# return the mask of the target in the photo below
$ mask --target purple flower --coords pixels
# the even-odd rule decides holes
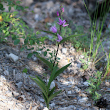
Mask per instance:
[[[58,24],[61,25],[67,22],[64,20],[62,21],[59,17],[59,21]]]
[[[58,34],[57,33],[58,40],[56,41],[60,42],[63,38]]]
[[[65,24],[65,21],[62,26],[64,27],[69,25],[70,24]]]
[[[57,31],[57,28],[54,26],[53,26],[49,29],[54,33],[58,32]]]
[[[62,12],[64,12],[64,8],[63,7],[61,8]]]
[[[62,21],[59,17],[59,21],[58,24],[63,26],[64,27],[69,25],[70,24],[65,24],[66,22],[66,20],[64,20]]]
[[[59,16],[59,12],[57,10],[57,16]]]

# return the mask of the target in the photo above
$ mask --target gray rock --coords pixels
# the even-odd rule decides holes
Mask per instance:
[[[77,101],[80,103],[85,103],[89,100],[88,99],[87,97],[84,97],[80,99]]]
[[[37,13],[40,13],[41,12],[40,8],[34,8],[34,12]],[[37,14],[37,15],[38,15],[39,14]]]
[[[43,108],[44,107],[43,103],[40,103],[40,107]]]
[[[43,21],[44,19],[41,15],[37,14],[35,14],[34,18],[36,22]]]
[[[48,105],[52,108],[55,107],[55,103],[52,103]]]
[[[83,83],[83,84],[88,87],[90,83],[86,81]]]
[[[15,97],[20,95],[19,94],[19,93],[15,91],[13,91],[13,94]]]
[[[10,58],[15,62],[19,59],[19,57],[12,53],[11,53],[7,56]]]
[[[3,86],[3,84],[4,83],[0,82],[0,86]]]
[[[62,53],[65,53],[63,54],[67,53],[67,48],[62,48]]]
[[[5,75],[9,76],[9,72],[10,71],[6,70],[4,72]]]
[[[39,99],[41,102],[45,102],[45,100],[41,98]]]
[[[1,81],[4,81],[2,80],[6,81],[6,80],[5,76],[1,75]]]
[[[43,110],[50,110],[46,107],[45,106]]]
[[[73,105],[69,105],[71,106],[60,108],[57,109],[59,110],[73,110],[77,108]]]
[[[46,7],[47,5],[47,9],[48,9],[52,8],[54,4],[53,1],[48,1]]]
[[[21,80],[22,76],[22,73],[18,73],[16,74],[15,75],[15,79],[17,80]]]
[[[53,89],[55,86],[55,82],[53,80],[50,85],[50,89]],[[49,79],[47,79],[47,82],[49,82]]]
[[[23,82],[20,82],[18,83],[15,84],[19,87],[17,88],[21,88],[23,84]]]
[[[86,106],[91,107],[91,103],[86,103]]]
[[[8,90],[6,93],[6,94],[8,97],[12,97],[12,92]]]
[[[81,63],[78,63],[77,66],[79,68],[81,68]]]
[[[67,93],[68,95],[73,93],[71,92],[73,91],[68,91]]]

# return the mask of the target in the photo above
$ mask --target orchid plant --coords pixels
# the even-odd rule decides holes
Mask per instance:
[[[33,79],[38,85],[42,91],[43,99],[44,97],[48,110],[49,108],[49,103],[55,96],[61,92],[61,90],[57,92],[54,93],[55,87],[50,90],[50,86],[53,80],[61,73],[68,67],[71,63],[70,63],[58,70],[57,71],[58,62],[55,66],[55,62],[56,60],[59,47],[59,43],[58,45],[57,52],[56,53],[54,63],[52,64],[48,61],[41,57],[37,55],[38,58],[48,65],[51,70],[52,74],[51,72],[50,78],[48,84],[43,81],[40,77],[36,76],[36,78],[31,77],[31,79]],[[64,27],[70,25],[68,24],[64,24],[67,22],[64,20],[62,21],[60,17],[59,20],[58,24],[60,25],[60,30],[58,34],[57,31],[57,30],[56,26],[52,26],[50,30],[54,33],[57,33],[57,35],[58,39],[55,41],[59,42],[62,41],[63,37],[62,39],[62,36],[60,36],[61,28],[62,25]],[[62,7],[61,10],[62,14],[64,12],[64,8],[61,6]],[[57,14],[58,17],[60,15],[58,11]]]
[[[36,54],[37,57],[41,60],[48,66],[51,71],[51,74],[48,82],[45,83],[40,77],[36,76],[36,78],[34,78],[30,76],[31,79],[35,81],[40,88],[42,92],[43,97],[45,101],[47,107],[49,110],[49,102],[62,91],[60,90],[57,92],[53,92],[55,91],[55,87],[54,86],[51,90],[50,88],[52,81],[60,74],[66,69],[67,69],[67,67],[72,63],[70,63],[66,65],[60,69],[58,69],[58,62],[56,63],[57,56],[59,48],[59,45],[72,37],[79,36],[79,35],[72,35],[68,37],[63,39],[64,38],[60,35],[61,33],[61,28],[64,27],[68,26],[70,24],[66,24],[66,20],[62,20],[61,17],[64,12],[64,9],[62,5],[61,4],[60,9],[62,11],[58,12],[57,10],[57,15],[59,18],[59,22],[56,22],[59,24],[60,28],[59,33],[58,31],[56,27],[57,26],[53,26],[49,29],[52,31],[43,31],[48,33],[51,34],[56,35],[57,37],[56,42],[58,43],[57,47],[57,51],[56,51],[54,60],[53,62],[49,62],[49,61],[42,57],[37,53]],[[35,53],[36,52],[32,53],[35,54]],[[81,35],[83,34],[79,34]]]

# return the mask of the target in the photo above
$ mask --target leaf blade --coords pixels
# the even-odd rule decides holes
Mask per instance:
[[[48,65],[48,66],[51,70],[52,72],[52,68],[53,68],[51,63],[47,60],[42,57],[39,56],[39,55],[35,55],[46,64]]]
[[[56,95],[57,97],[57,93],[58,94],[63,90],[59,90],[61,91],[56,92],[50,96],[48,100],[50,102]]]
[[[60,41],[59,44],[60,44],[68,40],[73,37],[84,35],[85,34],[79,34],[75,35],[70,35],[69,37],[63,38],[64,39]]]

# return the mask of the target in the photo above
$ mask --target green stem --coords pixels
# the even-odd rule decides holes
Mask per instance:
[[[53,69],[54,68],[57,56],[59,47],[59,43],[58,45],[56,53],[55,58],[53,65]]]
[[[53,65],[53,69],[54,68],[57,57],[58,52],[59,48],[59,42],[58,45],[56,53],[55,58]],[[61,24],[60,27],[59,34],[61,34]],[[61,12],[60,14],[60,20],[61,18]]]

